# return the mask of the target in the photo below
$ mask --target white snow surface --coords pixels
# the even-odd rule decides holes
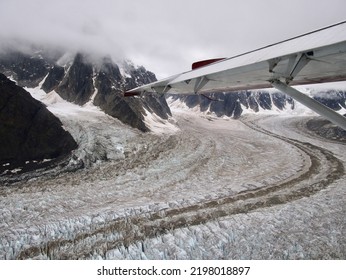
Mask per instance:
[[[159,134],[172,134],[176,133],[179,129],[176,124],[175,120],[172,117],[167,120],[161,118],[154,113],[150,113],[149,111],[144,108],[145,112],[145,123],[152,133]]]
[[[69,164],[83,163],[85,167],[73,172],[49,173],[0,187],[0,259],[7,259],[174,259],[345,259],[345,201],[346,195],[344,170],[346,161],[345,144],[326,140],[305,132],[304,122],[311,117],[293,115],[289,113],[271,115],[265,114],[247,114],[238,120],[189,111],[180,103],[170,103],[174,118],[158,125],[156,116],[148,114],[145,121],[155,127],[155,133],[141,133],[108,116],[91,104],[82,107],[64,101],[54,91],[47,95],[36,89],[30,93],[45,103],[50,111],[57,115],[79,144],[79,148],[74,151]]]

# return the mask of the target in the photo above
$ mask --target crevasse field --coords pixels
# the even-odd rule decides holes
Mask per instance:
[[[345,176],[346,152],[345,144],[331,140],[322,139],[306,130],[304,123],[311,117],[305,110],[276,113],[246,114],[239,120],[220,118],[188,110],[178,101],[169,100],[173,116],[169,121],[163,121],[148,112],[146,120],[154,132],[143,134],[106,115],[90,103],[81,107],[63,101],[56,93],[44,94],[37,90],[31,90],[32,95],[43,101],[62,121],[66,130],[70,131],[79,145],[64,167],[57,166],[26,174],[18,174],[11,184],[2,181],[0,189],[0,259],[287,259],[346,259],[346,233],[345,229],[346,199]]]

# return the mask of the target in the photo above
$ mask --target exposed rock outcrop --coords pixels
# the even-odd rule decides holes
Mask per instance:
[[[166,120],[171,114],[170,110],[164,97],[154,96],[146,96],[141,98],[135,97],[123,97],[124,91],[138,86],[156,81],[155,74],[147,70],[142,66],[137,67],[128,61],[124,61],[120,66],[113,62],[110,57],[104,57],[96,62],[87,55],[81,53],[77,53],[72,60],[66,60],[62,65],[59,59],[46,58],[43,53],[36,53],[36,55],[27,55],[19,53],[10,53],[7,55],[0,57],[0,72],[4,73],[8,76],[12,76],[21,86],[36,87],[42,82],[41,87],[46,93],[55,90],[61,97],[70,102],[81,105],[91,102],[102,109],[106,113],[133,127],[143,131],[150,131],[145,122],[146,111],[153,113]]]
[[[97,94],[94,100],[94,104],[98,106],[108,114],[133,127],[135,127],[143,131],[149,131],[144,121],[144,117],[146,114],[145,110],[155,114],[164,119],[166,119],[172,114],[164,97],[160,97],[156,95],[146,95],[142,98],[134,97],[123,97],[123,91],[148,83],[156,81],[155,75],[143,67],[136,68],[131,64],[125,64],[125,76],[122,76],[119,67],[109,59],[103,61],[101,68],[97,75],[96,82]]]
[[[52,114],[42,103],[32,98],[30,94],[0,73],[0,169],[1,173],[10,168],[17,167],[24,167],[30,162],[38,162],[47,159],[54,159],[65,156],[78,146],[69,133],[63,129],[62,124],[59,119]]]
[[[202,95],[170,95],[173,100],[179,99],[191,108],[199,106],[201,111],[203,112],[207,111],[215,114],[220,117],[225,116],[232,117],[236,119],[240,117],[244,109],[252,110],[257,113],[260,109],[265,110],[271,110],[275,108],[282,110],[287,107],[293,108],[294,104],[293,99],[279,92],[270,93],[265,91],[238,91],[240,92],[226,93],[221,92]]]
[[[82,105],[89,101],[94,91],[93,78],[93,68],[92,64],[85,60],[82,54],[77,54],[75,57],[73,62],[67,73],[64,76],[62,80],[55,89],[58,94],[67,101]]]
[[[0,57],[0,72],[4,74],[9,77],[10,76],[17,81],[18,85],[24,87],[24,86],[31,87],[37,87],[39,83],[47,74],[50,68],[50,64],[47,60],[43,59],[41,55],[35,54],[29,55],[18,52],[9,52],[9,53]]]

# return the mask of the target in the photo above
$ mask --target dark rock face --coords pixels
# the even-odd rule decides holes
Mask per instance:
[[[62,124],[59,119],[49,112],[45,106],[40,102],[32,98],[30,94],[13,82],[0,73],[0,169],[4,169],[3,164],[11,163],[11,166],[24,166],[26,161],[37,161],[45,159],[54,159],[66,155],[76,148],[77,144],[69,133],[62,128]]]
[[[99,92],[95,98],[94,104],[100,107],[107,114],[120,120],[124,123],[137,128],[142,131],[148,131],[148,129],[145,125],[143,116],[145,112],[142,106],[141,101],[137,98],[132,97],[128,98],[124,98],[122,95],[111,90],[112,91]]]
[[[36,87],[42,79],[46,76],[48,72],[50,67],[49,63],[45,60],[39,55],[31,55],[31,56],[17,52],[12,52],[4,56],[0,56],[0,72],[4,73],[7,76],[12,76],[17,81],[19,86]]]
[[[127,70],[131,76],[132,77],[126,77],[125,80],[125,90],[129,90],[136,87],[147,84],[153,82],[157,80],[155,74],[151,72],[146,70],[143,66],[136,68],[132,65],[131,64],[127,64],[126,66]]]
[[[282,110],[286,107],[287,103],[291,104],[291,105],[292,110],[294,106],[293,101],[291,98],[288,102],[287,97],[284,93],[280,92],[276,92],[271,94],[273,103],[274,106],[281,110]]]
[[[96,63],[92,63],[86,55],[78,53],[71,62],[66,65],[62,66],[57,63],[58,58],[53,59],[44,57],[43,51],[40,55],[30,56],[24,54],[16,53],[0,57],[0,70],[8,76],[13,76],[20,86],[36,87],[45,78],[41,88],[47,93],[54,90],[63,98],[68,101],[82,106],[93,98],[93,103],[98,106],[106,113],[133,127],[145,131],[149,131],[144,121],[145,109],[151,113],[155,113],[162,118],[167,119],[171,113],[164,97],[155,96],[146,96],[142,98],[134,97],[123,97],[123,91],[142,85],[156,81],[155,75],[141,66],[137,67],[126,61],[123,66],[125,73],[121,73],[118,65],[114,63],[110,57],[106,57]]]
[[[179,100],[185,103],[190,108],[199,107],[202,112],[209,112],[214,114],[219,117],[224,116],[232,117],[236,119],[242,115],[244,108],[251,110],[256,113],[262,110],[283,110],[287,108],[294,109],[295,105],[294,100],[290,97],[281,92],[261,90],[245,91],[222,93],[211,93],[203,95],[185,95],[169,95],[174,100]],[[346,107],[346,91],[342,90],[318,90],[314,89],[309,93],[315,100],[336,111]],[[328,123],[316,122],[312,121],[308,124],[310,129],[316,131],[325,137],[340,139],[344,137],[344,131],[336,126],[334,127]]]
[[[106,113],[120,120],[124,123],[137,128],[142,131],[149,131],[144,122],[145,109],[152,113],[156,114],[166,120],[171,113],[165,98],[155,95],[147,95],[143,98],[133,97],[123,97],[122,91],[148,83],[156,81],[156,78],[154,74],[148,71],[143,67],[136,68],[131,65],[126,65],[127,77],[123,77],[120,72],[119,67],[110,60],[106,60],[103,64],[96,79],[96,87],[98,91],[93,103],[99,107]]]
[[[93,80],[93,67],[91,63],[86,62],[81,54],[77,54],[70,68],[61,82],[56,89],[57,93],[63,98],[68,101],[81,105],[85,104],[90,98],[94,91]]]
[[[43,84],[42,85],[42,89],[47,93],[51,92],[53,90],[58,87],[58,86],[63,79],[65,74],[65,68],[57,65],[54,65],[49,71],[48,75]]]
[[[138,98],[127,98],[123,97],[122,93],[125,85],[125,81],[122,75],[121,75],[119,67],[108,58],[104,59],[103,63],[97,76],[95,86],[97,90],[97,94],[94,100],[94,104],[100,108],[109,115],[118,119],[124,123],[137,128],[142,131],[146,131],[148,130],[144,123],[144,118],[143,114],[145,113],[141,103]]]

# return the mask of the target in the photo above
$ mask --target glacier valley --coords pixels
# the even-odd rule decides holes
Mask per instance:
[[[165,121],[148,111],[145,121],[152,132],[144,133],[107,115],[91,103],[80,106],[65,101],[53,91],[47,95],[31,89],[31,94],[45,103],[49,110],[56,115],[78,143],[78,147],[64,164],[27,173],[14,175],[10,182],[2,181],[0,188],[0,259],[346,259],[345,207],[346,203],[345,174],[346,155],[345,143],[331,139],[326,139],[314,134],[306,128],[306,122],[316,116],[296,111],[244,114],[237,120],[194,111],[188,108],[178,100],[168,100],[173,115]]]

